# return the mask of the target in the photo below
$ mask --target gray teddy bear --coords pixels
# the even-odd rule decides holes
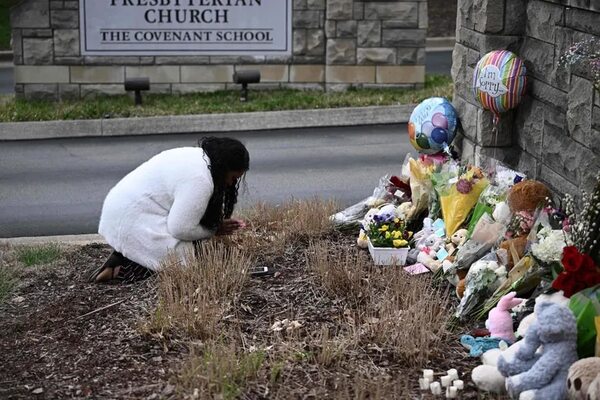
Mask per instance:
[[[576,348],[577,334],[576,319],[568,307],[559,304],[544,302],[536,305],[535,312],[537,318],[528,329],[524,341],[512,360],[505,360],[501,355],[498,361],[498,370],[503,376],[507,377],[506,384],[507,391],[512,399],[518,399],[561,400],[566,398],[567,394],[566,384],[569,367],[578,360]]]

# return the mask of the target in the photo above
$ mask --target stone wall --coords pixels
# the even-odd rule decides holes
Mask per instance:
[[[452,75],[455,82],[455,96],[453,102],[460,116],[464,131],[459,143],[464,157],[477,161],[494,156],[520,169],[530,177],[547,182],[555,192],[578,193],[580,188],[590,188],[594,177],[600,170],[600,94],[593,86],[593,78],[589,70],[581,67],[560,67],[558,62],[561,55],[575,42],[587,39],[600,39],[600,0],[458,0],[456,43],[453,55]],[[473,71],[480,57],[490,50],[507,49],[513,51],[525,62],[528,73],[528,92],[516,110],[503,114],[497,135],[492,134],[492,113],[483,110],[475,99],[471,90]]]
[[[229,56],[146,56],[116,57],[82,56],[80,52],[79,33],[79,0],[24,0],[11,11],[16,90],[18,96],[28,98],[61,99],[82,98],[107,94],[124,94],[123,83],[126,77],[146,76],[151,80],[151,91],[171,94],[239,88],[232,81],[233,72],[247,68],[260,69],[262,82],[252,88],[275,88],[282,87],[337,90],[355,86],[416,87],[423,85],[425,74],[425,42],[427,23],[427,4],[425,0],[383,0],[379,1],[331,0],[293,0],[293,24],[292,54],[288,56],[241,57]]]

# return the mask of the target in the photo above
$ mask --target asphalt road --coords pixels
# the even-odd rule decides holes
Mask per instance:
[[[116,182],[142,162],[161,151],[170,148],[196,144],[201,135],[195,134],[182,135],[96,138],[3,142],[0,148],[0,237],[36,236],[95,233],[103,200],[107,192]],[[405,124],[361,127],[249,132],[234,135],[246,144],[251,156],[251,168],[247,175],[247,190],[240,197],[240,207],[246,207],[260,200],[275,204],[291,198],[335,198],[345,205],[350,205],[370,195],[383,174],[399,174],[405,155],[413,149],[409,143]]]
[[[441,74],[450,76],[450,72],[452,63],[452,50],[444,50],[442,51],[428,51],[426,55],[426,74]],[[14,80],[12,64],[10,63],[0,63],[0,93],[14,93]]]
[[[0,63],[0,94],[10,93],[14,93],[14,76],[12,64],[6,63]]]

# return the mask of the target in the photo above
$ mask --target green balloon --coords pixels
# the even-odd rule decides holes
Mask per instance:
[[[429,140],[427,136],[423,135],[419,135],[416,139],[417,144],[423,149],[429,149],[430,147]]]

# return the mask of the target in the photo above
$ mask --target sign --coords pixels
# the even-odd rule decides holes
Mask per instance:
[[[493,97],[497,97],[505,94],[509,89],[502,83],[502,79],[499,68],[494,65],[486,65],[482,70],[478,80],[476,83],[476,88],[477,88]]]
[[[253,55],[257,56],[270,55],[291,55],[291,0],[80,0],[80,39],[82,55],[117,55],[121,56],[164,55]]]

